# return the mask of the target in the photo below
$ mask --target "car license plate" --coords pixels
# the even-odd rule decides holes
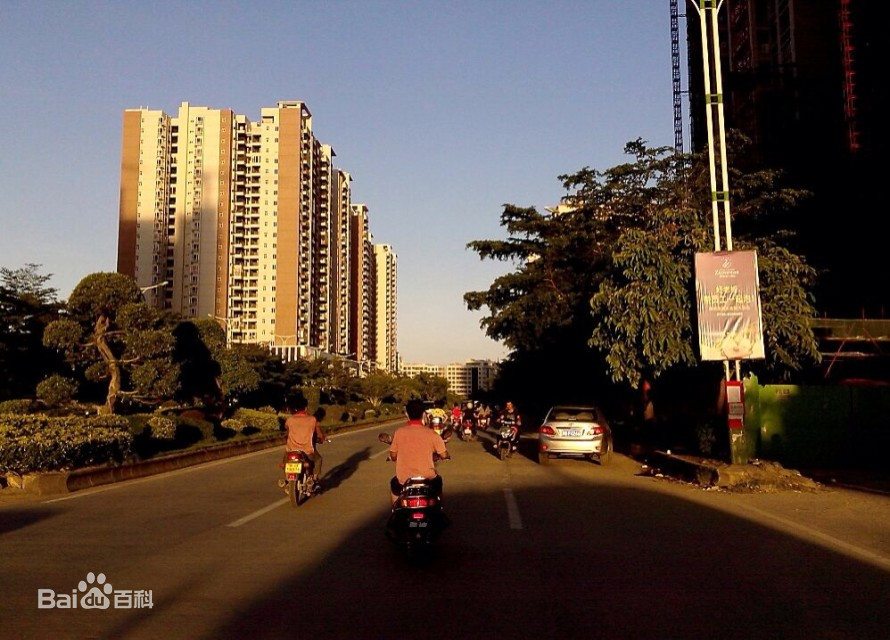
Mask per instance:
[[[583,433],[583,429],[563,429],[561,434],[565,437],[580,437]]]
[[[302,468],[302,463],[298,462],[288,462],[285,466],[285,472],[288,474],[297,474],[301,472]]]

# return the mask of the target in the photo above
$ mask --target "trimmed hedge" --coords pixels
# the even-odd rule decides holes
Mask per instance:
[[[12,471],[18,473],[72,469],[106,463],[110,461],[119,463],[131,455],[133,440],[127,420],[119,416],[77,416],[53,417],[42,414],[27,415],[1,414],[0,419],[0,472]]]
[[[262,411],[244,408],[239,408],[232,417],[241,422],[247,427],[251,427],[264,432],[280,432],[282,423],[277,414],[272,414]]]
[[[0,414],[10,413],[11,414],[30,414],[34,403],[31,399],[11,399],[0,402]]]

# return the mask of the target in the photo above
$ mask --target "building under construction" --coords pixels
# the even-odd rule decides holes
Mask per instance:
[[[877,3],[870,0],[700,0],[717,2],[726,129],[737,129],[752,140],[751,158],[761,167],[782,169],[786,176],[785,185],[807,189],[813,194],[792,222],[798,234],[796,250],[821,272],[815,298],[818,313],[829,316],[885,318],[890,311],[890,287],[882,280],[887,271],[883,258],[886,243],[878,216],[884,205],[879,205],[877,150],[884,146],[883,120],[877,116],[877,67],[886,40],[877,37]],[[688,92],[690,150],[704,150],[708,142],[699,21],[692,18],[697,7],[679,0],[670,0],[673,53],[675,145],[682,152],[684,139],[682,109],[683,95]],[[687,53],[687,89],[682,88],[680,52]]]

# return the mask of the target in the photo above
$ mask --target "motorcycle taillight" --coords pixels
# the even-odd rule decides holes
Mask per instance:
[[[412,514],[412,519],[418,520],[426,518],[425,517],[425,513],[421,511],[422,512],[416,512]]]
[[[402,499],[402,506],[409,508],[422,508],[434,505],[434,500],[423,497],[410,497]]]

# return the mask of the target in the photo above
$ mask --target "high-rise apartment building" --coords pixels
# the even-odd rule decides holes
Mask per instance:
[[[375,328],[373,349],[377,368],[396,373],[398,367],[397,344],[397,257],[390,245],[382,244],[374,244],[375,276],[374,285],[375,313],[374,324]]]
[[[349,232],[349,266],[350,289],[349,330],[349,351],[350,357],[361,363],[373,360],[372,353],[371,325],[373,321],[371,310],[373,302],[372,294],[373,250],[373,241],[369,226],[368,209],[364,204],[351,204]]]
[[[146,293],[152,303],[190,317],[214,317],[224,326],[229,342],[264,344],[289,359],[321,352],[344,355],[354,352],[358,360],[375,359],[370,349],[374,318],[371,295],[373,267],[367,206],[351,204],[350,174],[333,167],[334,149],[315,138],[310,110],[300,101],[282,101],[275,107],[262,109],[259,123],[227,110],[181,104],[176,117],[150,109],[131,109],[124,112],[119,222],[118,271],[133,276],[141,288],[156,286]]]

